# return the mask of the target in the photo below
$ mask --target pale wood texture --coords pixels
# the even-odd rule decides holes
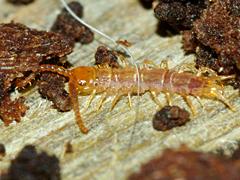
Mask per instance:
[[[163,149],[170,147],[176,148],[182,143],[187,144],[190,148],[201,151],[216,151],[222,148],[226,154],[230,154],[237,146],[240,135],[240,120],[238,111],[232,112],[221,103],[217,101],[203,100],[204,110],[195,99],[191,98],[198,111],[197,117],[192,117],[190,122],[185,125],[166,132],[158,132],[153,130],[151,120],[158,107],[152,101],[148,93],[140,97],[139,110],[136,122],[136,108],[128,109],[127,98],[122,98],[113,111],[109,112],[112,97],[108,99],[101,110],[97,112],[95,109],[100,97],[95,98],[90,109],[82,113],[83,118],[90,131],[86,136],[81,133],[75,123],[73,112],[62,113],[53,108],[50,102],[41,98],[36,87],[24,94],[13,94],[13,96],[24,95],[27,99],[27,104],[30,108],[20,123],[5,127],[0,121],[0,142],[6,145],[7,155],[0,164],[0,171],[6,170],[9,165],[9,161],[27,144],[34,144],[40,149],[56,155],[61,161],[61,173],[63,179],[125,179],[132,172],[137,170],[142,163],[161,153]],[[157,26],[157,22],[152,11],[143,9],[137,0],[87,0],[82,2],[85,8],[85,14],[84,19],[99,29],[117,39],[122,38],[127,39],[134,44],[130,49],[134,57],[139,64],[145,59],[151,59],[158,64],[164,59],[168,59],[171,68],[181,64],[192,63],[194,56],[185,56],[181,46],[181,36],[162,37],[155,33]],[[0,0],[0,22],[9,22],[13,20],[27,25],[34,28],[45,30],[49,29],[60,10],[61,4],[56,0],[37,0],[32,5],[17,7]],[[94,43],[85,46],[77,45],[73,53],[67,59],[76,66],[81,65],[93,66],[95,49],[102,43],[112,45],[96,34]],[[225,87],[226,96],[236,108],[240,110],[238,92],[229,87]],[[74,153],[63,156],[64,144],[69,141],[73,144]],[[175,105],[188,108],[180,96],[174,96],[173,101]],[[88,97],[79,97],[82,109]],[[137,97],[133,97],[133,107],[137,106]],[[164,95],[159,95],[160,100],[165,103]]]

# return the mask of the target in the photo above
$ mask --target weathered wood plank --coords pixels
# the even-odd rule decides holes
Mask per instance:
[[[136,124],[135,109],[129,110],[126,98],[121,100],[113,111],[109,112],[111,99],[110,97],[99,112],[95,111],[95,107],[100,97],[95,98],[90,109],[82,113],[83,118],[90,130],[88,135],[81,134],[75,123],[73,112],[62,113],[52,108],[50,102],[41,98],[36,88],[23,94],[27,99],[27,104],[31,107],[21,123],[7,127],[0,123],[0,142],[6,144],[7,156],[0,164],[0,171],[6,169],[10,161],[25,144],[33,144],[40,148],[56,155],[60,158],[66,142],[71,141],[74,149],[74,153],[61,158],[62,179],[123,179],[131,172],[138,169],[141,163],[146,161],[159,153],[167,147],[176,147],[183,143],[194,149],[204,151],[214,151],[222,147],[227,153],[236,146],[240,136],[240,120],[238,111],[232,112],[219,102],[203,100],[204,110],[195,99],[192,99],[198,110],[198,115],[191,120],[187,125],[165,132],[157,132],[152,129],[151,120],[158,106],[151,101],[148,92],[140,97],[139,111]],[[169,59],[170,67],[174,67],[182,63],[188,63],[193,61],[193,56],[185,56],[181,48],[181,36],[167,37],[161,37],[155,33],[157,24],[152,11],[148,11],[142,8],[136,0],[109,1],[105,0],[100,1],[91,0],[82,2],[85,7],[85,19],[90,23],[115,38],[125,38],[134,44],[130,49],[139,64],[146,58],[158,63],[163,59]],[[5,2],[5,0],[0,0],[0,22],[8,22],[12,20],[40,29],[49,29],[61,7],[60,3],[56,0],[49,1],[45,0],[38,0],[29,6],[15,7]],[[68,58],[75,66],[82,65],[93,65],[95,51],[99,44],[108,42],[96,34],[95,41],[89,45],[82,46],[78,45],[75,50]],[[238,93],[230,87],[226,87],[226,95],[238,110],[240,109]],[[188,108],[179,96],[174,96],[174,104]],[[79,97],[82,108],[87,97]],[[133,97],[133,102],[136,107],[137,97]],[[160,95],[160,100],[165,102],[164,97]],[[135,126],[135,134],[131,134]]]

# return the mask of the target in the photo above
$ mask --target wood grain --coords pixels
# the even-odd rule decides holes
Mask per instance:
[[[88,110],[82,113],[83,118],[90,131],[86,136],[81,133],[75,123],[73,112],[62,113],[53,108],[49,101],[41,98],[36,87],[23,94],[16,93],[12,96],[21,95],[27,97],[27,104],[30,108],[20,123],[5,127],[0,121],[0,142],[6,145],[7,155],[0,164],[0,172],[6,170],[12,158],[27,144],[35,144],[40,150],[44,150],[59,157],[61,162],[61,173],[63,179],[124,179],[132,172],[138,170],[141,164],[159,154],[166,148],[176,148],[181,144],[187,144],[190,148],[201,151],[210,151],[215,152],[221,149],[228,155],[237,147],[240,135],[239,99],[238,92],[229,87],[225,87],[226,96],[236,108],[237,112],[232,112],[219,102],[203,99],[204,108],[192,97],[193,102],[198,110],[197,116],[191,118],[191,121],[184,126],[176,128],[166,132],[158,132],[153,130],[151,120],[158,107],[152,102],[148,93],[138,98],[133,96],[133,106],[138,108],[128,109],[127,98],[122,98],[113,111],[109,112],[112,97],[108,98],[100,111],[94,110],[100,97],[96,97]],[[169,37],[162,37],[156,33],[157,23],[152,11],[143,9],[137,0],[103,0],[99,1],[93,0],[81,1],[85,8],[85,14],[84,19],[88,22],[116,39],[122,38],[134,43],[130,49],[137,63],[141,64],[144,59],[151,59],[158,64],[164,59],[168,59],[171,68],[193,62],[194,55],[185,56],[182,47],[180,35]],[[62,6],[58,0],[38,0],[27,6],[13,6],[4,0],[0,0],[0,22],[9,22],[13,20],[41,30],[49,30]],[[76,66],[81,65],[93,65],[95,51],[100,44],[112,44],[95,34],[95,41],[89,45],[77,45],[73,53],[67,59]],[[69,141],[73,144],[74,153],[63,156],[64,144]],[[174,96],[173,100],[174,104],[189,109],[180,96]],[[84,106],[87,97],[79,97],[81,104],[81,110]],[[158,97],[163,103],[167,102],[162,94]]]

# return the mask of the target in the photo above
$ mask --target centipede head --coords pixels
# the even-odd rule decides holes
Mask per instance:
[[[79,93],[82,94],[82,95],[91,93],[93,91],[95,84],[95,80],[94,82],[95,76],[95,71],[93,67],[79,67],[72,70],[71,71],[72,78],[75,83],[76,83],[78,90]]]

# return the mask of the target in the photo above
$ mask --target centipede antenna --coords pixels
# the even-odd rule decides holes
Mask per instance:
[[[132,55],[129,50],[129,49],[126,48],[122,45],[117,43],[113,38],[106,34],[94,27],[84,21],[76,15],[68,5],[65,0],[60,0],[60,1],[64,7],[70,14],[72,17],[90,29],[96,33],[107,39],[112,42],[115,46],[116,49],[121,48],[124,52],[126,55],[130,57],[132,62],[131,63],[135,64],[134,60],[133,59]]]
[[[136,121],[138,118],[139,105],[140,99],[139,97],[140,93],[140,81],[139,68],[137,64],[134,60],[133,56],[129,49],[128,49],[122,45],[118,43],[112,38],[108,35],[102,32],[96,28],[87,23],[77,16],[68,5],[65,0],[60,0],[60,1],[64,7],[69,13],[71,16],[84,25],[96,33],[100,35],[106,39],[110,41],[115,45],[115,49],[121,49],[123,50],[125,55],[127,55],[130,59],[131,64],[135,66],[137,77],[137,84],[138,90],[137,88],[137,93],[138,99],[137,97],[136,112]],[[133,129],[131,137],[134,133],[134,129]],[[131,143],[130,144],[131,146]]]
[[[100,35],[110,41],[114,44],[116,49],[117,49],[121,48],[128,57],[130,57],[131,60],[130,60],[133,65],[135,66],[137,75],[138,81],[137,80],[138,90],[137,94],[139,97],[140,91],[140,78],[138,66],[136,62],[135,62],[131,52],[130,51],[130,50],[123,46],[124,45],[119,44],[112,38],[108,35],[102,32],[96,28],[87,23],[77,16],[68,5],[65,0],[60,0],[60,1],[64,7],[70,14],[71,16],[84,25],[96,33]]]

